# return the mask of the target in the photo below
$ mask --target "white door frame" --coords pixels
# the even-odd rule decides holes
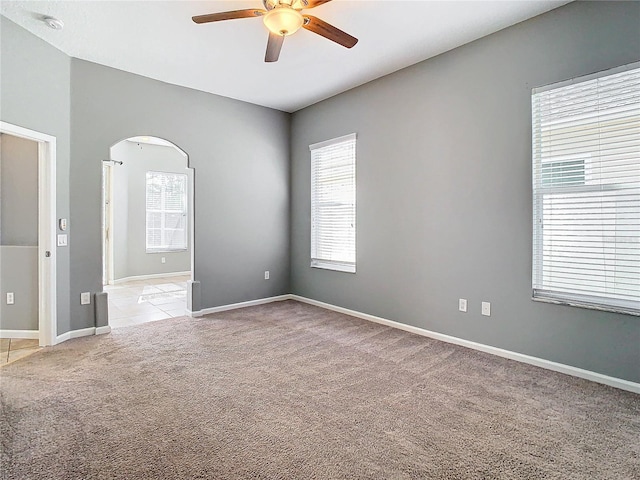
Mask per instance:
[[[57,328],[56,269],[56,137],[5,122],[0,121],[0,132],[37,142],[38,146],[38,272],[39,298],[39,342],[40,346],[56,345]]]
[[[113,224],[113,208],[112,204],[113,190],[113,166],[107,162],[103,162],[103,187],[102,202],[103,228],[102,232],[103,250],[103,285],[114,285],[114,249],[112,240]]]

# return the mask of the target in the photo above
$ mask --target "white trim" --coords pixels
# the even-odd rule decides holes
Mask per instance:
[[[190,267],[191,269],[188,273],[192,282],[195,278],[195,271],[196,267],[195,256],[195,172],[194,168],[188,168],[188,158],[187,156],[188,194],[188,208],[189,222],[188,237],[190,252]]]
[[[199,311],[194,312],[187,310],[187,315],[191,317],[199,317],[204,315],[237,309],[254,306],[275,302],[289,300],[293,298],[289,293],[284,295],[270,297],[232,304],[225,305],[203,309]]]
[[[352,140],[356,140],[358,134],[353,133],[338,137],[328,140],[309,145],[310,150],[318,149],[335,144]]]
[[[355,263],[337,262],[316,259],[312,259],[310,263],[310,267],[347,273],[356,273],[356,267]]]
[[[38,244],[39,256],[39,316],[40,346],[51,345],[56,335],[57,312],[56,283],[56,261],[57,255],[56,228],[57,224],[56,213],[56,142],[55,138],[47,142],[38,142],[39,169],[38,212],[39,238]],[[51,252],[49,258],[46,257],[46,252]]]
[[[375,316],[337,306],[296,295],[289,295],[289,298],[298,301],[348,315],[420,335],[469,348],[554,371],[581,378],[635,393],[640,394],[640,384],[567,365],[483,344],[435,332]]]
[[[118,279],[114,280],[112,284],[118,284],[133,281],[152,279],[158,278],[180,276],[191,275],[191,271],[184,271],[182,272],[175,272],[154,274],[144,275],[125,277]]]
[[[95,327],[90,327],[86,328],[77,330],[73,330],[57,336],[56,339],[56,344],[75,338],[78,338],[88,336],[95,335],[96,329]]]
[[[571,296],[571,294],[566,295],[550,293],[546,294],[537,289],[534,289],[534,296],[531,297],[532,301],[583,308],[595,310],[636,316],[640,316],[640,309],[626,308],[622,306],[605,305],[597,303],[597,301],[592,302],[586,301],[581,301],[577,299],[578,295]],[[629,301],[628,304],[633,303]],[[595,299],[597,297],[591,297]]]
[[[640,62],[634,62],[632,63],[609,69],[603,70],[589,74],[550,84],[533,88],[532,90],[532,94],[542,93],[549,90],[587,81],[602,77],[606,75],[612,75],[634,69],[640,68]]]
[[[95,328],[95,335],[107,334],[111,332],[111,327],[108,325],[104,326],[98,327]]]
[[[158,137],[148,136],[135,136],[126,139],[125,141],[128,141],[134,143],[139,143],[160,146],[171,147],[178,151],[182,156],[187,157],[187,154],[172,143],[168,141]]]
[[[39,339],[39,330],[0,330],[0,338],[6,339],[4,338],[35,339]]]
[[[59,335],[56,338],[54,344],[58,344],[65,341],[69,340],[71,338],[70,333],[71,332],[66,332],[66,333]]]
[[[114,164],[103,164],[102,172],[103,176],[103,183],[106,187],[102,193],[102,212],[103,218],[101,219],[104,227],[108,228],[108,233],[102,227],[103,259],[103,270],[106,266],[106,272],[103,272],[103,282],[106,280],[108,284],[114,285],[114,242],[111,241],[114,229],[113,199],[114,195],[113,188],[114,169]]]
[[[82,329],[74,330],[66,333],[68,334],[70,339],[84,337],[84,336],[88,336],[95,335],[95,327],[90,327]]]
[[[56,233],[56,137],[5,122],[0,121],[0,132],[37,142],[38,146],[38,255],[39,315],[39,342],[40,346],[52,345],[56,343],[57,317],[57,302],[56,265],[57,252]],[[46,257],[46,252],[50,252],[50,257]]]
[[[55,142],[56,137],[46,134],[32,130],[9,123],[0,120],[0,129],[1,133],[5,133],[38,142]]]
[[[55,345],[63,342],[74,338],[78,338],[88,336],[106,334],[111,332],[111,327],[107,325],[108,326],[96,327],[90,327],[82,329],[77,330],[73,330],[57,336],[56,338]]]

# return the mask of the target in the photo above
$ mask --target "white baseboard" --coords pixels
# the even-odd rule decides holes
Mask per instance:
[[[95,335],[107,334],[111,332],[111,327],[108,325],[104,326],[98,327],[95,328]]]
[[[187,315],[193,317],[198,317],[209,314],[242,308],[260,305],[280,301],[289,300],[293,298],[289,293],[285,295],[275,296],[232,304],[208,308],[193,312],[187,310]]]
[[[109,326],[105,327],[90,327],[82,329],[74,330],[65,333],[57,336],[55,343],[56,344],[75,338],[94,335],[98,334],[97,330],[101,329],[100,333],[107,333],[111,330]],[[108,327],[108,331],[103,330]]]
[[[0,338],[9,338],[30,339],[39,339],[39,330],[12,330],[2,329],[0,332]]]
[[[622,379],[543,359],[479,343],[435,332],[352,310],[296,295],[288,295],[291,299],[366,320],[413,333],[435,339],[521,362],[603,384],[640,394],[640,384]]]
[[[191,317],[198,317],[209,314],[270,303],[279,301],[294,300],[358,318],[423,336],[469,348],[502,357],[554,371],[581,378],[635,393],[640,394],[640,383],[633,382],[579,368],[479,343],[409,325],[368,314],[292,294],[277,296],[203,309],[199,311],[186,311],[187,315]],[[56,337],[56,343],[77,337],[110,332],[110,326],[96,328],[92,327],[65,333]],[[0,334],[4,332],[30,332],[28,331],[15,331],[3,330]],[[35,336],[30,338],[38,338],[36,330]]]
[[[191,275],[191,271],[185,271],[183,272],[176,272],[153,274],[125,277],[118,279],[112,280],[114,281],[109,283],[113,284],[118,284],[133,281],[145,280],[158,278]]]

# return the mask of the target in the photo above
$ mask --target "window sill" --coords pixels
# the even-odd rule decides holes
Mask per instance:
[[[534,296],[531,300],[538,302],[545,303],[568,306],[600,311],[636,316],[640,316],[640,310],[613,306],[607,306],[582,302],[578,300],[559,299],[559,298],[543,296]]]
[[[186,252],[188,248],[183,248],[185,249],[158,249],[148,250],[147,248],[146,252],[147,254],[166,253],[175,253]]]
[[[311,262],[311,268],[316,268],[341,272],[345,273],[349,273],[356,274],[356,269],[355,265],[326,262],[315,260]]]

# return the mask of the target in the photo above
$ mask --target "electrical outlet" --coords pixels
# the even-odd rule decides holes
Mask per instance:
[[[459,299],[459,311],[463,312],[467,312],[467,300],[465,299]]]
[[[161,257],[161,263],[164,264],[166,263],[166,259],[165,257]]]
[[[6,297],[6,303],[9,305],[13,305],[14,303],[14,293],[12,292],[7,292]]]
[[[91,303],[91,297],[90,292],[82,292],[81,295],[81,302],[80,300],[81,305],[87,305]]]
[[[269,271],[265,271],[264,274],[264,278],[265,280],[269,280],[270,276],[270,272]]]
[[[481,311],[482,315],[486,316],[490,316],[491,310],[491,304],[488,302],[482,302],[482,307]]]

